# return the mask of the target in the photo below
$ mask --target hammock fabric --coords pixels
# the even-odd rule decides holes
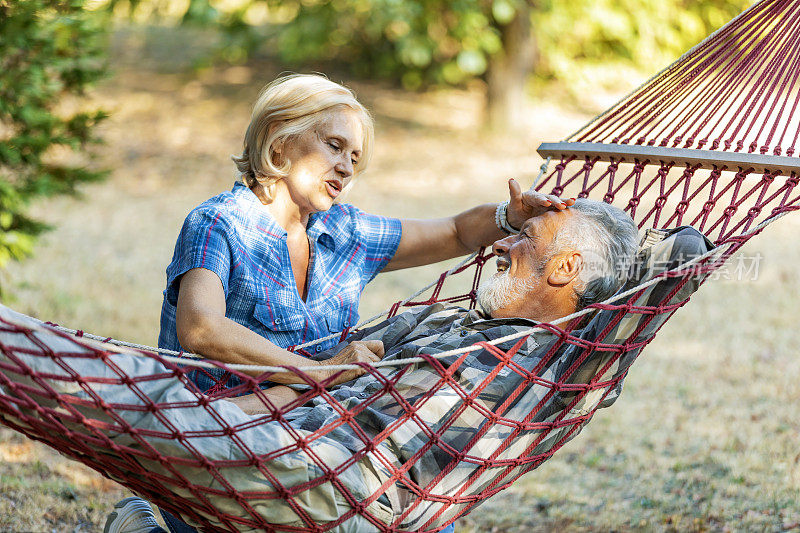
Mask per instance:
[[[363,367],[382,385],[368,401],[391,395],[404,407],[400,422],[373,436],[358,426],[357,416],[299,369],[289,369],[306,378],[310,388],[301,401],[321,396],[339,412],[338,419],[312,433],[297,432],[286,421],[287,410],[273,409],[269,415],[248,418],[227,401],[212,401],[197,392],[185,375],[204,363],[87,340],[80,332],[72,336],[0,309],[0,422],[53,447],[206,530],[347,531],[438,531],[546,460],[618,394],[628,368],[658,330],[712,272],[769,223],[799,207],[800,158],[795,156],[800,130],[800,4],[794,0],[762,0],[715,33],[673,64],[564,142],[541,145],[539,153],[558,162],[536,186],[537,190],[614,202],[631,214],[640,228],[690,226],[665,232],[660,237],[689,242],[684,258],[643,251],[649,262],[616,297],[556,324],[544,324],[501,349],[496,341],[473,345],[496,361],[496,368],[476,390],[463,389],[451,378],[456,368],[425,354],[415,363],[439,372],[441,382],[413,403],[406,402],[396,390],[397,382],[379,365]],[[469,410],[474,417],[475,438],[456,449],[447,442],[448,420],[431,422],[416,415],[446,390],[459,396],[458,416]],[[520,385],[514,399],[536,388],[539,400],[525,405],[525,413],[510,416],[510,404],[486,411],[478,401],[482,387],[510,376]],[[481,269],[489,258],[481,253],[458,271],[474,277],[469,294],[442,297],[450,273],[442,274],[428,299],[393,304],[390,315],[409,305],[466,302],[473,307]],[[401,465],[381,457],[394,432],[410,421],[422,429],[429,442]],[[363,449],[327,462],[314,454],[319,446],[336,446],[335,431],[345,425],[362,435]],[[415,463],[434,451],[445,458],[439,475],[423,482],[413,475]],[[283,447],[256,454],[258,434],[279,427],[288,437]],[[513,358],[529,337],[540,345],[535,366],[523,369]],[[258,380],[228,367],[246,383],[236,389],[217,391],[223,397],[257,389]],[[382,472],[361,472],[362,488],[351,482],[355,467],[372,458]],[[490,451],[481,448],[483,435],[492,431],[504,436]],[[331,508],[316,509],[311,494],[329,491]],[[399,485],[411,496],[398,506],[389,495]],[[547,379],[553,364],[570,362],[557,379]],[[466,468],[470,472],[457,487],[447,483]],[[103,370],[87,376],[75,370],[91,364]],[[215,421],[208,427],[191,426],[200,417]],[[710,244],[698,232],[708,236],[716,247],[706,254]]]

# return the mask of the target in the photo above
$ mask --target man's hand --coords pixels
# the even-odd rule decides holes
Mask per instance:
[[[366,341],[354,341],[347,345],[336,355],[329,359],[319,362],[320,365],[341,365],[362,362],[369,363],[373,363],[381,360],[385,354],[383,343],[379,340],[368,340]],[[340,373],[336,380],[330,385],[334,385],[349,381],[365,373],[365,370],[358,368],[352,370],[348,370]],[[333,371],[327,370],[325,376],[326,378],[340,371]]]
[[[551,209],[565,209],[575,203],[575,198],[564,200],[554,195],[548,195],[534,191],[527,191],[523,192],[517,181],[512,178],[508,181],[510,198],[507,213],[507,220],[512,227],[519,229],[529,218],[541,215]]]

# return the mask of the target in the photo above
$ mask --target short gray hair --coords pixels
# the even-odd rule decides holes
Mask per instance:
[[[620,209],[604,202],[579,197],[570,209],[580,212],[582,218],[572,219],[557,232],[550,247],[550,257],[568,248],[580,251],[584,259],[582,270],[576,290],[578,296],[577,309],[582,309],[589,305],[603,301],[614,295],[627,279],[629,269],[635,255],[638,244],[638,229],[630,216]]]

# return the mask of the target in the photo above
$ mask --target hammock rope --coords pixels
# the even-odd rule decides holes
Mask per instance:
[[[442,301],[437,298],[442,289],[446,278],[464,271],[475,265],[479,261],[484,262],[489,259],[481,250],[470,255],[448,271],[442,273],[436,281],[430,283],[405,299],[394,303],[391,307],[362,321],[351,329],[356,330],[364,328],[382,318],[393,316],[399,308],[406,306],[423,305],[426,301],[431,303]],[[49,321],[43,323],[61,332],[110,344],[150,352],[155,352],[176,358],[187,358],[191,361],[181,361],[185,364],[206,367],[214,366],[201,361],[205,358],[202,355],[183,351],[177,351],[105,337],[65,327]],[[291,347],[292,350],[300,350],[337,337],[342,338],[346,337],[347,330]],[[424,302],[417,302],[413,300],[432,288],[435,289],[430,298]],[[249,370],[276,368],[254,365],[237,365]],[[332,369],[332,366],[315,366],[314,368]],[[458,298],[466,299],[471,296],[468,294]],[[236,365],[227,365],[236,369]],[[305,367],[309,369],[313,367]]]
[[[544,324],[539,324],[521,332],[487,341],[487,345],[494,346],[534,334],[537,330],[550,330],[549,326],[565,325],[592,313],[599,309],[611,310],[621,308],[613,306],[616,302],[623,301],[647,288],[654,286],[666,277],[678,277],[690,272],[698,278],[711,273],[720,266],[714,263],[702,264],[707,259],[714,257],[718,263],[721,257],[727,259],[731,254],[730,247],[759,233],[770,224],[787,215],[790,210],[776,215],[762,222],[756,227],[703,254],[687,260],[674,269],[659,275],[630,289],[618,293],[599,303]],[[46,322],[45,324],[61,332],[114,345],[142,350],[138,355],[145,358],[150,353],[161,353],[165,361],[183,365],[205,368],[214,368],[220,365],[206,361],[201,355],[184,352],[179,352],[100,336]],[[225,367],[243,372],[254,371],[265,373],[284,372],[287,367],[281,366],[226,364]],[[374,368],[392,367],[412,363],[426,362],[426,358],[417,357],[388,361],[381,361],[363,364]],[[323,365],[293,367],[300,371],[325,370],[338,371],[362,368],[362,364]],[[482,345],[469,346],[429,355],[429,358],[440,359],[484,349]],[[395,304],[399,307],[406,306],[424,305],[428,301],[421,303],[409,303],[416,297],[437,284],[433,282],[410,297]],[[390,309],[363,321],[353,329],[361,329],[378,319],[389,315]],[[333,335],[295,347],[300,348],[313,345],[327,339],[339,337],[341,332]],[[468,262],[466,261],[441,275],[440,280]],[[472,254],[470,260],[480,254]],[[442,301],[430,299],[431,303]]]
[[[800,209],[800,157],[796,156],[800,123],[800,4],[794,0],[761,0],[561,143],[543,144],[538,151],[545,160],[533,185],[536,191],[601,200],[624,208],[641,228],[690,226],[714,242],[691,256],[674,258],[642,279],[635,279],[614,297],[555,321],[458,348],[416,353],[407,359],[360,365],[373,385],[355,402],[327,389],[336,376],[317,382],[306,373],[311,367],[227,365],[20,318],[0,307],[0,422],[83,463],[195,525],[214,531],[438,531],[543,462],[583,428],[597,409],[614,403],[630,365],[689,296],[753,237],[790,212]],[[473,309],[482,268],[491,256],[481,252],[464,260],[423,289],[360,324],[355,330],[412,306],[460,302]],[[253,391],[268,414],[248,417],[230,402],[200,394],[188,374],[213,365],[243,380],[236,388],[214,390],[222,398]],[[259,380],[287,370],[299,375],[307,385],[296,401],[278,409],[259,388]],[[329,407],[331,416],[312,428],[291,417],[311,404]],[[470,356],[493,361],[492,370],[470,383],[463,381]],[[452,295],[451,278],[471,275],[469,291]],[[412,394],[408,379],[421,372],[432,379]],[[371,426],[371,412],[387,419],[383,425]],[[269,450],[260,445],[268,437],[278,440]],[[352,365],[328,365],[330,371],[353,369]],[[295,347],[300,353],[313,342]],[[490,396],[500,386],[504,394]]]
[[[572,135],[566,139],[574,142],[676,147],[702,149],[708,144],[712,150],[739,152],[746,146],[749,153],[793,156],[800,131],[800,117],[796,113],[800,93],[798,89],[798,33],[800,29],[800,4],[791,0],[757,3],[684,55],[679,60]],[[792,131],[790,146],[784,146],[784,139]],[[781,134],[775,143],[774,134],[780,130]]]

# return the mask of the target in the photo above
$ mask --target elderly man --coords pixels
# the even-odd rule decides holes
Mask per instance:
[[[493,252],[497,258],[497,272],[479,287],[478,298],[483,313],[452,307],[445,307],[440,304],[412,311],[351,336],[347,342],[362,341],[388,360],[412,357],[417,354],[454,349],[528,330],[537,322],[549,322],[611,297],[624,282],[637,246],[637,228],[629,216],[617,208],[602,202],[579,198],[569,210],[552,209],[527,221],[518,233],[493,243]],[[276,406],[285,405],[298,397],[298,392],[288,387],[277,386],[267,390],[266,395]],[[232,400],[247,412],[253,414],[269,412],[268,408],[254,394]],[[340,396],[347,390],[368,389],[373,377],[362,379],[334,388]]]
[[[629,216],[608,204],[582,199],[565,211],[551,210],[526,222],[520,233],[494,243],[498,271],[480,287],[478,297],[484,313],[436,304],[406,312],[356,334],[352,339],[385,349],[384,361],[396,361],[398,366],[385,366],[311,399],[283,386],[232,400],[202,401],[174,378],[137,382],[138,389],[154,401],[184,404],[179,418],[168,422],[145,410],[122,410],[118,413],[136,430],[136,435],[123,432],[112,437],[117,444],[138,447],[142,435],[178,431],[199,434],[237,426],[236,438],[221,448],[216,439],[187,436],[181,444],[164,438],[147,438],[147,443],[165,456],[179,474],[199,486],[220,487],[218,475],[239,495],[279,491],[284,497],[249,497],[246,510],[236,498],[219,495],[213,503],[220,512],[251,518],[255,511],[273,525],[302,528],[348,518],[336,526],[335,531],[374,531],[378,522],[405,530],[435,527],[453,519],[471,502],[470,496],[497,486],[536,466],[538,462],[518,458],[547,457],[557,445],[574,436],[593,408],[612,404],[614,394],[586,394],[578,403],[566,401],[543,383],[558,381],[573,363],[555,356],[543,361],[541,348],[555,339],[544,330],[524,336],[537,322],[551,321],[611,296],[621,286],[637,245],[637,230]],[[169,374],[158,361],[122,354],[114,357],[114,374],[98,360],[79,359],[72,367],[82,375],[117,377],[120,368],[130,375]],[[95,384],[94,390],[106,403],[137,404],[143,400],[124,386]],[[253,414],[274,412],[275,404],[299,404],[277,420],[253,425]],[[199,455],[217,464],[214,475],[176,459]],[[516,334],[523,334],[497,345],[497,351],[482,347],[465,352],[457,350]],[[141,458],[142,467],[164,472],[163,463]],[[218,517],[196,510],[208,524],[221,526]],[[176,493],[191,499],[198,491],[176,487]],[[270,456],[253,466],[252,456]],[[565,413],[577,419],[571,424],[563,423]],[[354,500],[365,506],[355,515]],[[87,418],[98,414],[84,407]],[[531,373],[545,381],[531,381]],[[27,364],[42,364],[38,357]]]

